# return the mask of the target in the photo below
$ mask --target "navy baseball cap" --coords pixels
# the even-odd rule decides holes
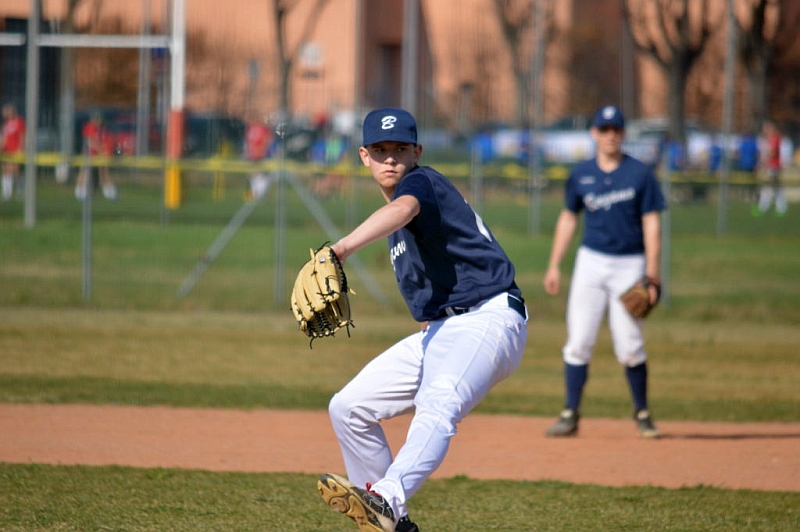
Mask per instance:
[[[412,144],[417,144],[417,132],[416,123],[412,115],[404,109],[387,107],[371,111],[365,118],[363,124],[363,139],[362,146],[368,146],[379,142],[390,141]]]
[[[625,120],[622,112],[619,108],[609,105],[601,108],[597,111],[592,122],[592,126],[596,128],[613,127],[620,129],[624,129],[625,125]]]

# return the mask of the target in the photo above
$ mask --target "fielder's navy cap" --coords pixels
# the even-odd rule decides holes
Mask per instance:
[[[412,144],[417,144],[417,132],[416,123],[412,115],[404,109],[387,107],[371,111],[364,119],[363,128],[363,139],[362,146],[368,146],[379,142],[390,141]]]
[[[624,117],[622,111],[617,107],[609,105],[601,108],[597,111],[592,122],[592,126],[597,128],[608,127],[616,127],[614,128],[624,129],[625,125]]]

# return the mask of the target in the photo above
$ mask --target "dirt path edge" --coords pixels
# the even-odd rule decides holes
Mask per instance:
[[[543,433],[553,419],[473,414],[461,424],[447,458],[433,478],[463,475],[477,479],[538,480],[548,479],[613,486],[648,485],[672,488],[702,485],[733,489],[800,491],[800,423],[729,423],[659,422],[663,437],[656,441],[639,439],[630,420],[584,419],[577,438],[549,439]],[[200,469],[218,471],[323,473],[344,471],[339,451],[325,412],[303,411],[203,409],[88,405],[46,405],[0,404],[0,462],[17,463],[77,464]],[[385,423],[387,435],[395,450],[401,444],[410,418],[406,416]]]

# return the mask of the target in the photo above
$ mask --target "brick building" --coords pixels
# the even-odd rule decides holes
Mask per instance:
[[[312,16],[315,0],[301,0],[286,18],[287,48],[295,58],[289,102],[292,115],[310,120],[344,111],[354,114],[365,107],[402,104],[404,9],[404,0],[329,0]],[[419,0],[413,105],[424,125],[458,128],[489,122],[511,123],[519,120],[511,58],[490,0]],[[570,114],[585,114],[601,104],[616,100],[633,115],[654,115],[666,113],[664,76],[647,60],[636,56],[624,35],[618,0],[560,0],[552,3],[543,79],[545,123]],[[186,0],[187,49],[186,108],[243,116],[249,111],[267,116],[279,109],[279,71],[271,0]],[[131,50],[85,50],[77,50],[76,77],[78,105],[136,104],[138,52]],[[77,31],[92,33],[139,32],[145,7],[149,10],[154,32],[162,32],[169,17],[167,0],[106,0],[102,2],[82,1],[76,14]],[[711,48],[716,50],[716,68],[697,68],[691,76],[687,112],[720,107],[719,51],[724,41],[723,31]],[[31,0],[0,0],[0,18],[26,18]],[[66,0],[44,2],[43,17],[51,22],[65,18]],[[523,62],[533,60],[533,34],[523,34]],[[153,85],[163,76],[163,63],[160,71],[154,72]]]

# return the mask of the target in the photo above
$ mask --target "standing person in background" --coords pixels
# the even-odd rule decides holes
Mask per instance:
[[[98,155],[112,156],[115,148],[113,134],[106,128],[102,115],[95,113],[84,125],[82,129],[83,146],[84,154],[90,157]],[[104,197],[109,200],[116,200],[118,196],[117,188],[110,175],[109,166],[98,166],[97,169]],[[86,163],[81,169],[75,189],[75,195],[77,199],[84,200],[92,187],[91,178],[92,166]]]
[[[25,127],[25,122],[23,118],[18,115],[16,108],[13,104],[5,104],[2,108],[2,116],[3,120],[2,133],[2,149],[4,155],[16,155],[21,154],[24,148]],[[20,170],[20,165],[15,162],[4,162],[2,166],[2,194],[3,200],[9,200],[12,198],[15,186],[19,186]]]
[[[402,109],[386,108],[371,111],[363,122],[363,141],[358,153],[363,164],[368,167],[386,202],[353,231],[330,247],[343,262],[360,248],[387,237],[390,257],[400,291],[420,329],[379,354],[330,400],[329,411],[349,478],[325,473],[317,484],[326,504],[355,520],[361,532],[420,532],[408,516],[407,502],[444,460],[458,425],[495,385],[513,373],[521,360],[527,337],[527,312],[515,279],[515,269],[497,240],[454,185],[434,168],[418,165],[422,152],[413,115]],[[413,412],[405,442],[393,456],[380,421]]]
[[[774,122],[766,121],[763,126],[762,132],[764,149],[761,164],[766,182],[761,186],[758,203],[752,210],[753,216],[760,216],[767,213],[774,199],[775,207],[775,212],[778,217],[786,214],[788,207],[787,199],[780,181],[782,167],[781,150],[782,136]]]
[[[316,194],[323,198],[328,198],[334,191],[341,197],[344,191],[346,180],[342,172],[336,169],[337,165],[346,158],[348,145],[344,136],[335,132],[328,126],[322,132],[320,136],[312,145],[310,151],[310,158],[312,162],[321,163],[325,165],[325,171],[316,178],[313,187]]]
[[[272,133],[267,124],[263,121],[250,117],[245,134],[245,155],[246,159],[254,163],[258,163],[266,158],[272,139]],[[269,178],[263,171],[257,171],[250,176],[250,195],[252,199],[257,200],[263,198],[268,190],[269,184]]]
[[[748,181],[747,193],[751,197],[757,197],[758,193],[757,182],[757,173],[759,157],[759,149],[757,136],[753,131],[748,131],[740,138],[738,149],[738,170],[743,172],[747,175]]]
[[[617,107],[607,106],[597,110],[590,133],[596,144],[596,157],[576,165],[570,173],[565,189],[565,206],[559,215],[544,283],[545,290],[553,296],[559,293],[561,280],[560,265],[569,248],[577,227],[580,213],[585,210],[585,230],[576,258],[567,304],[567,340],[563,350],[566,396],[564,409],[556,423],[545,434],[551,438],[577,435],[582,394],[588,379],[588,370],[600,325],[607,308],[616,358],[624,368],[633,401],[635,422],[640,436],[654,439],[660,435],[649,413],[647,390],[648,372],[641,319],[632,318],[619,299],[621,294],[645,275],[657,284],[660,271],[660,212],[667,206],[656,179],[649,167],[620,150],[624,134],[624,116]],[[657,287],[651,286],[649,290],[652,304],[658,300]]]

